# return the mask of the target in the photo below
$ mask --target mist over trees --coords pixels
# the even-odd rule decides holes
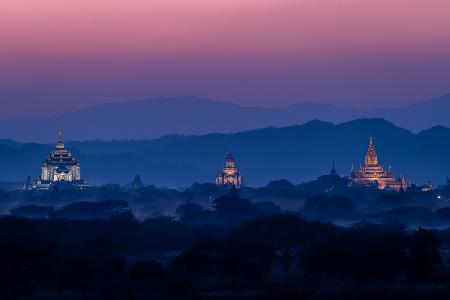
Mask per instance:
[[[0,299],[262,299],[409,299],[446,299],[450,286],[449,248],[450,244],[450,204],[450,184],[424,191],[416,185],[405,191],[383,191],[369,187],[350,187],[347,180],[338,176],[325,175],[298,185],[285,180],[277,180],[258,188],[246,187],[238,189],[198,183],[184,189],[161,188],[145,185],[136,175],[127,185],[109,184],[83,190],[56,188],[49,191],[1,191],[0,206],[3,215],[0,219]]]

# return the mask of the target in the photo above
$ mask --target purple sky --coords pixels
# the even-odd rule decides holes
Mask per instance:
[[[132,0],[126,1],[108,0],[40,0],[38,6],[34,0],[3,0],[0,12],[0,120],[53,114],[99,103],[131,100],[159,96],[177,96],[190,95],[234,102],[244,105],[283,105],[304,101],[317,101],[363,108],[405,105],[450,92],[450,0],[343,0],[339,1],[327,0]]]

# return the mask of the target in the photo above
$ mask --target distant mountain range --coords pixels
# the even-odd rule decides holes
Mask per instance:
[[[431,100],[405,107],[380,109],[369,111],[363,111],[346,107],[337,107],[329,104],[307,103],[301,103],[285,107],[243,107],[235,104],[208,100],[191,97],[169,98],[161,98],[120,103],[98,105],[70,113],[50,117],[18,120],[0,122],[0,138],[29,142],[52,142],[55,138],[57,128],[61,127],[68,138],[72,140],[152,139],[171,134],[194,135],[199,135],[211,133],[232,133],[266,127],[283,127],[301,124],[315,119],[335,123],[339,123],[356,119],[377,117],[384,118],[403,128],[416,132],[438,125],[450,127],[450,94]]]
[[[436,183],[443,183],[450,174],[450,128],[438,126],[416,134],[396,126],[382,119],[360,119],[336,125],[320,121],[313,121],[300,125],[278,128],[266,128],[230,134],[211,134],[195,136],[167,136],[153,140],[137,141],[98,141],[70,142],[66,144],[80,160],[82,165],[82,176],[96,184],[117,182],[124,184],[132,181],[134,174],[140,174],[144,184],[154,184],[159,186],[180,187],[187,186],[195,182],[213,182],[216,173],[224,164],[227,146],[231,145],[237,164],[242,170],[249,184],[253,186],[263,185],[274,179],[287,179],[297,184],[328,173],[334,160],[339,174],[348,175],[353,163],[357,169],[363,161],[367,148],[370,134],[373,134],[376,149],[380,160],[387,167],[391,164],[395,175],[403,175],[414,182],[424,183],[430,180]],[[3,140],[0,144],[0,181],[13,181],[24,180],[28,174],[36,178],[39,174],[40,162],[53,148],[55,144],[26,144]]]

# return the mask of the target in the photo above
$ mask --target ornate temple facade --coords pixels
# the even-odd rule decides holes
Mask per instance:
[[[390,189],[398,191],[402,188],[406,190],[410,184],[403,178],[398,178],[394,177],[391,167],[386,171],[379,161],[375,149],[372,136],[370,137],[369,146],[365,158],[364,164],[361,165],[360,169],[357,173],[352,165],[352,168],[350,178],[353,183],[363,185],[376,185],[380,189]]]
[[[64,144],[61,130],[59,130],[56,146],[46,159],[43,160],[41,164],[41,174],[39,179],[30,187],[34,189],[48,189],[57,184],[68,184],[77,187],[85,187],[89,185],[81,178],[80,163],[76,158],[72,156],[71,152],[66,148]]]
[[[244,186],[245,181],[243,175],[236,166],[233,156],[231,152],[231,148],[229,146],[226,160],[225,167],[217,174],[216,179],[216,184],[219,185],[234,186],[237,188]]]

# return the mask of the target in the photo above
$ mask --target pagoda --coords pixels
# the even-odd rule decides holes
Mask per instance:
[[[41,164],[41,174],[38,180],[30,187],[34,189],[48,189],[55,185],[67,185],[79,187],[86,187],[87,183],[81,178],[80,167],[80,162],[71,154],[70,150],[66,148],[63,140],[61,128],[60,130],[59,128],[56,146],[46,159],[43,160]]]
[[[230,147],[229,146],[228,151],[226,158],[225,167],[217,174],[216,179],[216,185],[224,185],[232,187],[233,186],[237,188],[244,186],[244,177],[243,175],[236,166]]]
[[[365,158],[364,164],[361,165],[359,172],[356,172],[353,166],[352,167],[350,178],[353,183],[363,185],[374,185],[381,189],[390,189],[398,191],[403,188],[403,189],[407,189],[409,187],[409,183],[403,178],[395,178],[392,171],[391,167],[386,171],[379,161],[375,149],[372,136],[370,136],[369,145]]]

